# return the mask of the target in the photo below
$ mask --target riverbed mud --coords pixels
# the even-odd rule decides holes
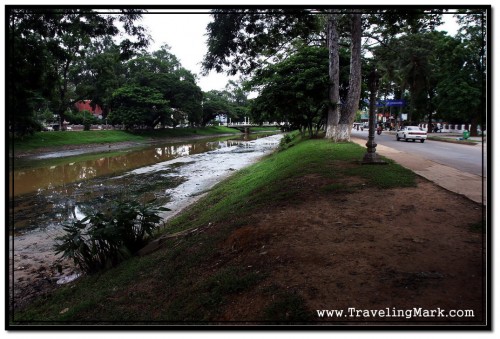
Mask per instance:
[[[204,147],[201,153],[193,152],[190,146],[175,150],[173,159],[162,161],[160,155],[173,151],[170,145],[155,145],[152,154],[158,156],[160,161],[152,165],[144,166],[115,175],[107,175],[69,183],[48,189],[39,189],[34,192],[16,197],[12,202],[14,207],[13,219],[15,226],[10,238],[9,255],[10,270],[11,306],[22,307],[34,297],[57,287],[57,281],[63,282],[69,277],[75,277],[80,273],[71,261],[55,255],[53,247],[58,236],[62,235],[61,224],[67,221],[84,218],[89,209],[103,209],[114,201],[126,198],[147,202],[154,200],[156,205],[170,208],[162,216],[165,222],[198,199],[213,186],[237,170],[245,167],[276,148],[282,135],[274,135],[247,141],[236,140],[222,141],[211,141],[210,147]]]

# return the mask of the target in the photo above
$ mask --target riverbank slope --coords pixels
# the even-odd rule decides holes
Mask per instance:
[[[333,144],[325,140],[306,140],[275,154],[252,166],[237,173],[168,224],[164,241],[152,250],[102,274],[82,278],[35,303],[25,310],[14,312],[14,319],[24,325],[46,323],[65,325],[83,322],[94,324],[143,324],[162,325],[215,324],[219,325],[252,324],[360,324],[435,325],[464,324],[483,326],[486,321],[485,229],[482,206],[437,186],[393,162],[382,166],[360,165],[365,149],[352,143]],[[366,314],[356,317],[323,317],[316,311],[326,309],[357,310],[414,309],[472,310],[473,318],[415,318],[371,316]]]

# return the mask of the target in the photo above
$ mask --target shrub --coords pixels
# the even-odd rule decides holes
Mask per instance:
[[[65,234],[57,238],[54,248],[57,254],[62,253],[62,257],[71,258],[74,262],[83,272],[92,273],[114,266],[132,255],[145,245],[148,237],[152,236],[154,230],[161,220],[158,212],[168,210],[162,207],[154,207],[151,203],[145,204],[129,201],[127,202],[117,202],[108,215],[101,212],[94,212],[83,219],[67,223],[63,227]]]
[[[282,139],[280,140],[279,149],[280,151],[285,150],[291,147],[295,144],[296,139],[298,135],[298,133],[299,132],[295,131],[284,135]]]

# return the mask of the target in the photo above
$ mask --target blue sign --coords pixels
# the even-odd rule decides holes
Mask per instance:
[[[404,100],[387,100],[386,102],[386,106],[391,106],[402,107],[406,104]]]
[[[388,107],[392,106],[397,107],[402,107],[406,105],[406,104],[405,100],[377,100],[377,104],[376,102],[377,107]],[[367,103],[369,103],[368,100]]]

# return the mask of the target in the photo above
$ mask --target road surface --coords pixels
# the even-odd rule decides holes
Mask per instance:
[[[427,140],[423,143],[410,141],[396,141],[395,132],[389,132],[385,131],[380,135],[375,134],[375,143],[382,145],[410,154],[414,154],[442,165],[448,166],[467,173],[486,177],[487,160],[486,145],[478,144],[474,146],[470,145],[465,145],[439,141]],[[352,130],[352,136],[355,137],[368,140],[368,128],[363,131]]]

